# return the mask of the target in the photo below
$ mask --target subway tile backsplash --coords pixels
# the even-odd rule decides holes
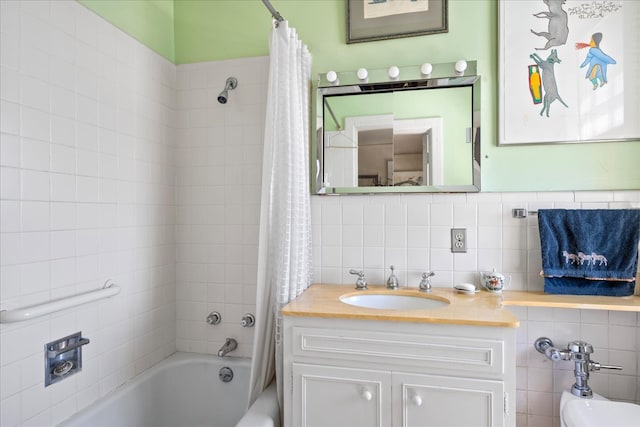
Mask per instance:
[[[555,193],[492,193],[466,194],[316,196],[312,197],[312,209],[315,281],[327,283],[351,284],[353,277],[347,273],[350,268],[365,269],[369,283],[384,283],[389,273],[388,267],[393,264],[403,286],[417,287],[422,272],[432,270],[436,272],[433,282],[435,286],[450,286],[456,282],[471,282],[479,285],[477,271],[495,269],[512,276],[511,290],[543,290],[543,281],[539,274],[541,267],[539,233],[535,214],[523,219],[513,219],[511,209],[516,208],[594,208],[640,208],[640,191],[622,191],[617,192],[591,192],[557,193],[557,200],[553,197]],[[450,249],[450,230],[454,227],[467,229],[467,252],[453,254]]]
[[[1,1],[0,41],[0,309],[34,304],[97,288],[109,277],[119,283],[123,292],[115,298],[19,324],[0,326],[0,425],[52,425],[98,399],[175,350],[216,353],[227,336],[239,341],[238,355],[251,356],[254,329],[240,327],[241,315],[255,310],[264,120],[267,89],[268,58],[262,57],[174,66],[74,1]],[[417,287],[422,271],[435,270],[434,286],[449,286],[457,282],[477,282],[477,271],[494,268],[512,276],[512,289],[542,290],[539,236],[535,217],[512,219],[511,208],[545,208],[640,207],[640,191],[570,192],[329,196],[312,196],[312,221],[315,281],[353,286],[349,268],[365,269],[369,283],[384,283],[392,263],[402,286]],[[640,402],[640,320],[637,314],[606,311],[514,308],[522,323],[517,332],[517,426],[560,426],[557,415],[560,392],[572,384],[571,365],[547,360],[533,349],[533,340],[546,335],[562,346],[572,339],[584,339],[595,345],[594,361],[623,365],[624,371],[593,373],[592,382],[596,392],[617,399]],[[86,348],[84,372],[46,390],[41,384],[42,344],[81,329],[93,342]],[[468,253],[450,253],[450,228],[467,228]],[[215,100],[230,75],[239,79],[238,88],[229,92],[229,102],[223,106]],[[222,312],[223,320],[219,326],[208,326],[204,319],[213,309]]]

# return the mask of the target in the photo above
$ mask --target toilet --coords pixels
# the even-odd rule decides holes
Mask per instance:
[[[574,395],[568,391],[564,391],[561,398],[560,407],[560,415],[561,427],[609,427],[613,426],[620,427],[637,427],[640,419],[640,405],[630,403],[613,401],[609,400],[602,396],[594,393],[592,398],[582,398]]]

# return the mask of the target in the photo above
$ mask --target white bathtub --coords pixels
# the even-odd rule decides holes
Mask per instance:
[[[219,358],[214,356],[185,353],[176,353],[165,360],[124,384],[106,397],[61,423],[59,427],[232,427],[239,423],[244,427],[279,427],[280,422],[274,385],[264,392],[245,415],[249,384],[250,365],[248,360],[230,357]],[[225,383],[220,380],[218,374],[221,367],[230,367],[233,371],[233,380]]]

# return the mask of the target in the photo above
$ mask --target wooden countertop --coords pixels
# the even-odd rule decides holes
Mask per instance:
[[[315,284],[283,308],[281,313],[285,316],[291,316],[377,320],[404,322],[509,327],[519,327],[519,319],[505,307],[512,306],[588,309],[640,312],[640,296],[618,297],[568,295],[554,295],[541,292],[515,291],[506,291],[501,294],[495,294],[483,290],[473,294],[461,294],[450,288],[433,288],[432,293],[423,293],[414,288],[403,288],[391,290],[379,285],[370,285],[367,291],[356,291],[352,285]],[[406,310],[375,309],[350,305],[340,301],[340,297],[347,295],[362,295],[367,293],[372,294],[410,295],[450,302],[446,306],[432,309]]]
[[[289,316],[355,319],[366,320],[384,320],[388,321],[482,326],[519,327],[519,319],[502,305],[502,295],[483,291],[468,295],[459,293],[449,288],[433,288],[432,293],[423,293],[414,288],[403,288],[395,290],[389,290],[382,286],[374,286],[370,285],[368,290],[362,291],[355,290],[352,286],[340,285],[314,284],[282,309],[282,315]],[[340,301],[340,296],[366,293],[375,294],[409,295],[435,299],[450,303],[446,306],[432,309],[410,310],[398,310],[376,309],[353,306]]]
[[[563,295],[545,294],[544,292],[514,291],[505,291],[503,297],[503,305],[508,306],[547,307],[558,308],[588,309],[601,310],[640,312],[640,296],[614,297],[601,296]]]

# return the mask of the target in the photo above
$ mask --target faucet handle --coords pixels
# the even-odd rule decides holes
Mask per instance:
[[[419,288],[421,291],[430,292],[432,287],[431,284],[431,279],[435,274],[435,272],[432,271],[428,272],[422,273],[422,278],[419,284]]]
[[[353,269],[352,269],[348,271],[350,274],[357,275],[358,277],[356,281],[355,289],[360,290],[367,290],[368,288],[366,280],[364,271],[360,271]]]

